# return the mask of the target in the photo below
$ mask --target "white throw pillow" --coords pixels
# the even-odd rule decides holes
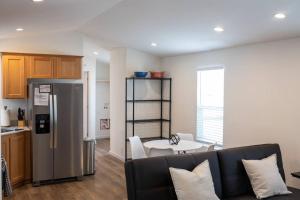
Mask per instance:
[[[261,199],[277,195],[280,195],[291,194],[283,180],[279,172],[279,170],[277,164],[277,158],[276,154],[271,155],[271,156],[261,160],[242,160],[243,164],[245,168],[251,183],[254,192],[257,198],[257,199]]]
[[[219,199],[215,193],[214,186],[210,169],[208,159],[200,164],[191,172],[183,169],[169,168],[170,172],[173,182],[178,200],[219,200]]]

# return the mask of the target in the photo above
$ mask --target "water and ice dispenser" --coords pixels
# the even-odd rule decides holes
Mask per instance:
[[[50,114],[36,114],[35,116],[35,120],[36,134],[45,134],[50,133]]]

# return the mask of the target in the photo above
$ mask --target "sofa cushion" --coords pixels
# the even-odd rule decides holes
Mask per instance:
[[[179,155],[170,156],[162,157],[157,157],[142,159],[132,160],[125,163],[125,170],[127,185],[128,199],[133,200],[152,200],[156,199],[177,200],[176,194],[173,185],[169,170],[170,167],[177,168],[185,169],[191,171],[199,164],[206,160],[210,161],[209,162],[216,193],[220,199],[222,196],[222,190],[220,173],[219,168],[218,157],[216,152],[206,152],[202,153]]]
[[[226,149],[218,152],[219,163],[221,170],[222,181],[223,191],[223,197],[228,198],[242,195],[253,194],[253,192],[248,176],[242,163],[242,159],[251,160],[259,160],[270,156],[273,154],[277,154],[277,162],[280,173],[284,181],[285,179],[280,149],[278,144],[266,144],[262,145],[257,145],[245,147]]]
[[[215,200],[219,200],[215,193],[214,186],[210,169],[209,164],[207,160],[200,164],[192,171],[184,170],[186,169],[169,168],[171,176],[175,190],[178,200],[195,200],[204,199]]]
[[[280,195],[290,194],[291,193],[288,189],[281,176],[277,165],[277,158],[276,154],[273,154],[272,156],[265,158],[261,160],[244,160],[243,158],[242,162],[248,175],[250,181],[252,186],[252,188],[258,199],[261,199],[273,196]]]
[[[280,196],[276,196],[269,198],[266,199],[268,200],[299,200],[300,198],[300,191],[299,189],[291,188],[289,187],[288,189],[294,194]],[[229,198],[223,199],[226,200],[257,200],[254,195],[243,195],[241,196]]]

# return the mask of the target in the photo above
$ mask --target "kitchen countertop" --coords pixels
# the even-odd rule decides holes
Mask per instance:
[[[22,127],[22,130],[13,131],[5,132],[1,133],[1,136],[9,135],[19,133],[26,131],[31,131],[31,130],[30,128],[26,126],[27,127]],[[8,129],[13,129],[11,130],[17,129],[21,129],[21,128],[16,126],[13,126],[9,127],[3,127],[1,128]]]

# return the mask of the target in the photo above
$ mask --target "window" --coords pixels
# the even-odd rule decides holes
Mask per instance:
[[[197,140],[204,142],[212,143],[216,143],[219,145],[223,145],[223,118],[224,96],[224,68],[211,68],[213,69],[203,70],[197,71],[197,136]]]

